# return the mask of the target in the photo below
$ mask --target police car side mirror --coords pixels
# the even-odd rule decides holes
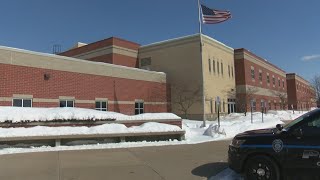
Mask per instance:
[[[301,128],[299,128],[294,130],[293,129],[292,135],[293,135],[298,138],[301,138],[303,136],[303,132]]]
[[[277,130],[282,131],[283,127],[281,124],[277,124],[276,126]]]

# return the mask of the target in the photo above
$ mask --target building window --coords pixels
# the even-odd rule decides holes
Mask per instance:
[[[135,102],[135,113],[136,115],[141,114],[145,113],[144,112],[144,102]]]
[[[13,99],[12,102],[12,106],[17,107],[32,107],[32,100],[30,99]]]
[[[252,100],[252,110],[255,111],[256,111],[256,100],[254,100],[256,99]]]
[[[225,112],[225,101],[223,101],[223,112]]]
[[[107,111],[107,102],[105,101],[96,101],[95,104],[95,109],[101,111]]]
[[[232,77],[233,79],[234,75],[233,67],[231,67],[231,72]]]
[[[284,80],[282,80],[282,84],[283,88],[285,87]]]
[[[228,65],[228,71],[229,79],[231,75],[230,72],[230,65]]]
[[[221,61],[221,73],[223,76],[223,63]]]
[[[215,61],[214,59],[212,64],[213,68],[213,72],[215,73]]]
[[[148,58],[142,58],[140,61],[140,68],[143,69],[147,70],[151,70],[151,57],[146,57]]]
[[[211,61],[212,60],[208,59],[209,69],[210,74],[211,72]]]
[[[262,72],[259,72],[259,79],[261,83],[262,80]]]
[[[74,107],[74,100],[60,100],[60,107]]]
[[[210,111],[212,115],[213,113],[213,100],[211,98],[210,103]]]
[[[275,77],[273,77],[273,85],[275,85]]]
[[[264,109],[265,104],[263,99],[262,98],[260,106],[262,112]]]
[[[251,75],[252,79],[255,79],[255,72],[253,67],[251,67]]]
[[[267,83],[270,84],[270,77],[268,73],[267,76]]]
[[[217,73],[219,74],[220,73],[219,68],[219,62],[217,60]]]
[[[278,81],[278,86],[281,87],[281,82],[279,78]]]
[[[270,111],[271,109],[271,102],[267,103],[269,104],[268,107]]]

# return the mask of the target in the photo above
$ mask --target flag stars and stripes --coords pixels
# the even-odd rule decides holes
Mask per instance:
[[[201,5],[202,18],[202,22],[205,24],[214,24],[218,23],[223,22],[231,18],[231,14],[230,11],[218,10],[211,9],[203,5]]]

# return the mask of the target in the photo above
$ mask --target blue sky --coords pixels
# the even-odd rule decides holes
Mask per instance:
[[[198,33],[198,17],[197,0],[86,0],[56,0],[52,1],[46,0],[2,0],[0,15],[1,21],[0,32],[0,45],[51,53],[53,44],[60,44],[65,51],[78,41],[88,43],[114,36],[137,42],[143,45],[172,38]],[[320,72],[320,0],[263,0],[202,0],[201,2],[209,7],[232,11],[233,18],[227,22],[215,25],[203,25],[203,33],[212,37],[234,48],[245,48],[264,58],[288,72],[296,72],[307,79]]]

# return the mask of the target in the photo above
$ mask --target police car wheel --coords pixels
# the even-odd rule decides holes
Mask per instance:
[[[248,180],[279,180],[280,178],[280,173],[279,168],[276,163],[269,158],[265,156],[255,156],[247,160],[247,162],[245,168],[245,179]]]

